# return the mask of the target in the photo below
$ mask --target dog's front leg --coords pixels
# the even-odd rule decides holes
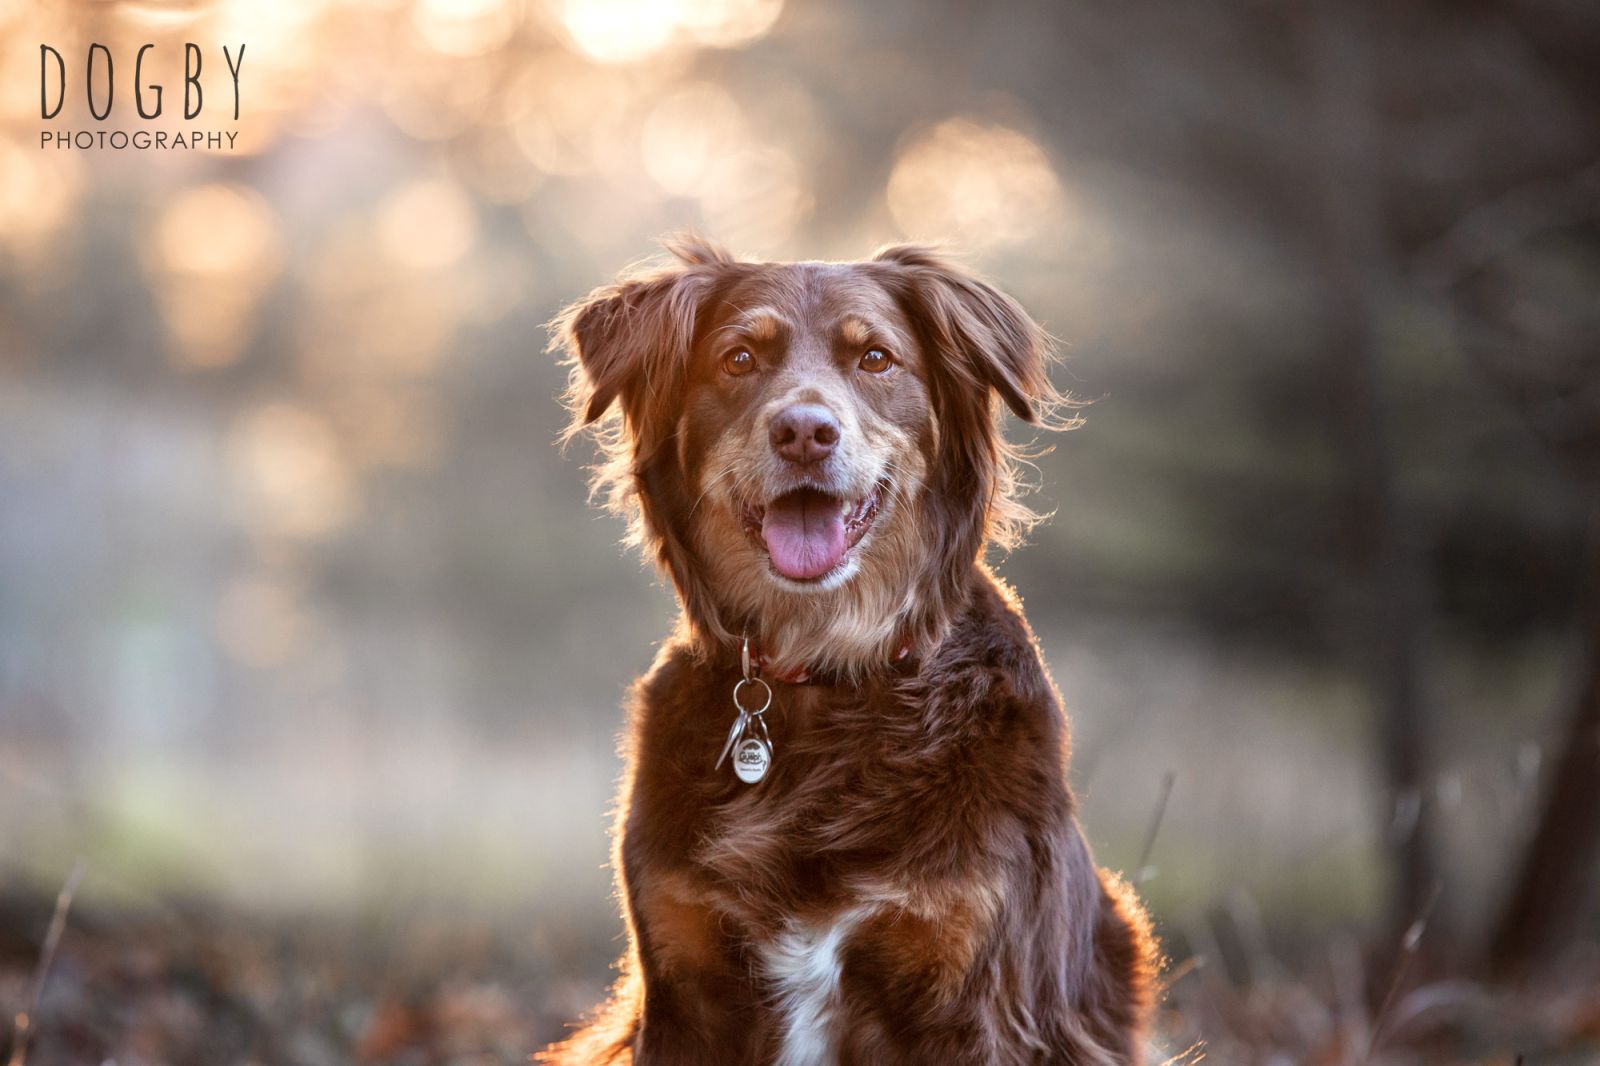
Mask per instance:
[[[633,1066],[698,1066],[705,1063],[734,1064],[757,1062],[761,1038],[758,1007],[738,944],[725,928],[725,918],[714,908],[709,891],[686,873],[668,870],[629,870],[629,890],[644,994]]]
[[[1130,972],[1140,965],[1137,938],[1149,932],[1130,925],[1125,903],[1106,894],[1092,865],[1077,869],[1066,894],[1045,900],[1031,893],[1020,901],[1015,893],[1026,875],[1014,867],[993,878],[976,878],[898,895],[881,893],[889,901],[857,925],[843,955],[841,1000],[852,1017],[839,1048],[842,1066],[895,1066],[937,1062],[1053,1066],[1129,1066],[1141,1062],[1136,1007],[1142,1009]]]

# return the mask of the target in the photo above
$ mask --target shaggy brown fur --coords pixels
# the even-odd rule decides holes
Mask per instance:
[[[1138,1064],[1157,958],[1147,920],[1131,889],[1093,864],[1066,780],[1066,720],[1015,596],[981,565],[986,544],[1013,544],[1032,518],[1014,499],[1015,454],[1000,435],[1000,401],[1026,420],[1050,419],[1060,400],[1045,377],[1046,337],[1014,301],[922,248],[900,246],[853,265],[744,263],[697,239],[673,244],[677,263],[597,291],[557,319],[557,340],[573,354],[575,429],[600,421],[606,459],[598,480],[673,581],[684,609],[681,627],[634,690],[615,843],[630,944],[613,997],[578,1035],[544,1054],[550,1064]],[[799,486],[874,505],[866,527],[835,569],[813,581],[784,577],[754,528],[764,505]],[[772,771],[753,787],[713,767],[730,723],[740,637],[758,641],[775,677],[809,669],[811,684],[774,683]],[[828,459],[798,470],[767,447],[774,417],[799,401],[837,414],[842,438]]]

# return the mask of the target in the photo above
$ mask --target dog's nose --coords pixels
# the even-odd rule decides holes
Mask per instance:
[[[827,408],[816,404],[798,404],[782,410],[772,421],[769,435],[771,445],[781,458],[799,464],[807,464],[821,460],[831,454],[840,439],[840,427],[837,419]]]

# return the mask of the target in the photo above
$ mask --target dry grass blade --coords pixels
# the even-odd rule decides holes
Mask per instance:
[[[1133,884],[1136,889],[1142,886],[1150,870],[1149,863],[1175,781],[1175,773],[1169,770],[1163,776],[1161,793],[1150,823],[1133,878]]]
[[[1398,996],[1414,960],[1433,910],[1442,891],[1442,885],[1436,883],[1421,911],[1404,933],[1400,947],[1400,951],[1388,989],[1371,1027],[1368,1045],[1361,1060],[1363,1066],[1372,1062],[1387,1032],[1387,1027]]]
[[[27,1008],[17,1016],[12,1051],[7,1066],[25,1066],[28,1048],[34,1028],[34,1024],[49,971],[65,929],[68,912],[86,868],[85,860],[80,857],[76,861],[56,899],[54,910],[40,953],[31,984]]]
[[[1204,963],[1203,957],[1198,955],[1192,955],[1162,976],[1159,985],[1161,994],[1165,995],[1172,987],[1189,974],[1200,968]]]

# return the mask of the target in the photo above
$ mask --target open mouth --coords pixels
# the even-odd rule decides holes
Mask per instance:
[[[883,487],[881,482],[862,498],[852,500],[810,486],[785,492],[763,505],[746,506],[743,516],[746,531],[766,552],[773,570],[784,578],[801,582],[820,581],[849,563],[852,550],[871,527],[879,511]]]

